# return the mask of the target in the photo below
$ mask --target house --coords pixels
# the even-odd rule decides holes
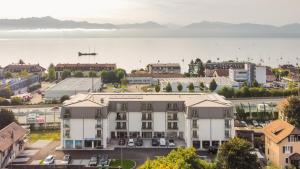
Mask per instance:
[[[285,121],[284,121],[280,119],[272,122],[262,129],[265,135],[265,154],[268,161],[270,161],[279,167],[283,169],[287,168],[289,165],[293,165],[298,169],[300,168],[300,130],[294,126]]]
[[[79,94],[64,102],[61,111],[61,144],[64,149],[85,149],[106,148],[115,142],[114,140],[121,138],[135,138],[140,137],[145,140],[155,138],[171,138],[184,142],[183,146],[185,145],[189,147],[193,146],[198,149],[206,149],[211,145],[217,146],[235,135],[233,127],[233,104],[217,94],[189,93],[126,93],[90,93],[88,94]]]
[[[158,84],[158,79],[161,78],[182,78],[185,76],[181,74],[169,73],[161,73],[163,74],[157,73],[151,73],[145,72],[147,73],[133,73],[129,74],[126,78],[127,79],[129,84],[147,84],[154,85]]]
[[[4,128],[0,130],[0,168],[4,168],[17,157],[17,156],[24,148],[24,140],[26,137],[26,131],[25,129],[14,122]]]
[[[14,74],[19,73],[23,71],[27,71],[30,74],[37,74],[41,76],[43,76],[44,73],[46,69],[41,66],[38,64],[10,64],[5,67],[4,68],[3,73],[4,71],[4,74],[8,72],[12,73]]]
[[[266,81],[270,83],[271,82],[276,81],[276,77],[272,71],[273,70],[269,67],[267,67],[266,72]]]
[[[100,75],[100,72],[105,70],[106,71],[112,71],[116,69],[116,64],[97,64],[99,63],[93,64],[84,64],[78,63],[76,64],[58,64],[55,66],[56,78],[57,79],[61,79],[63,71],[66,70],[70,70],[73,75],[76,71],[80,71],[83,72],[84,75],[87,76],[89,75],[89,72],[93,71]]]
[[[161,73],[171,73],[180,74],[181,72],[181,68],[179,64],[177,63],[158,63],[154,64],[148,64],[147,67],[147,71],[152,74]]]

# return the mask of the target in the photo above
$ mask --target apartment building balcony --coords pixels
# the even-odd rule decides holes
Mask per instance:
[[[142,107],[141,112],[153,112],[153,108],[143,108]]]
[[[231,129],[231,124],[225,124],[225,128],[227,129]]]
[[[178,130],[178,126],[168,126],[167,130],[168,129],[169,130]]]
[[[178,121],[178,117],[176,116],[170,116],[172,117],[168,116],[167,120],[168,118],[168,121]]]
[[[152,121],[152,116],[142,116],[142,120],[145,121]]]
[[[153,129],[152,126],[142,126],[142,128],[140,129],[145,130],[152,130]]]
[[[71,118],[71,114],[66,112],[63,114],[63,119],[70,119]]]
[[[179,112],[179,108],[168,108],[167,107],[166,112]]]
[[[199,135],[193,135],[192,138],[194,139],[198,139],[199,137]]]
[[[118,121],[122,121],[127,120],[127,116],[125,115],[121,115],[123,116],[117,116],[116,119]]]
[[[70,134],[64,134],[64,138],[70,138]]]
[[[68,124],[64,124],[63,127],[65,129],[70,129],[70,125]]]

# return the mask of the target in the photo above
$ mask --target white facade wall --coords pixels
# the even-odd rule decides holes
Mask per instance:
[[[128,126],[129,132],[137,132],[141,131],[142,123],[141,121],[142,117],[142,113],[140,112],[129,112],[128,115]]]
[[[229,78],[234,81],[241,82],[245,81],[250,82],[250,79],[249,70],[243,69],[229,69]]]
[[[267,82],[266,67],[264,66],[256,66],[255,72],[256,76],[256,81],[260,84],[265,84]]]
[[[164,112],[153,112],[153,131],[158,132],[163,132],[167,131],[165,130],[167,126],[166,121],[166,113]]]

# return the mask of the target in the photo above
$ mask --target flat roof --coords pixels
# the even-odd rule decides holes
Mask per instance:
[[[193,83],[200,84],[198,83],[203,82],[204,84],[208,84],[214,79],[218,85],[232,85],[230,86],[237,84],[237,82],[232,80],[228,77],[197,77],[195,78],[159,78],[159,82],[163,84],[170,83]]]
[[[61,90],[68,91],[68,90],[75,91],[84,91],[91,90],[92,86],[92,80],[95,88],[101,86],[102,82],[101,83],[101,78],[97,77],[98,78],[67,78],[46,90],[47,91],[63,91]]]

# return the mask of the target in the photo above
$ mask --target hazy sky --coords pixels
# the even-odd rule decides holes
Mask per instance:
[[[135,22],[154,21],[161,23],[165,23],[186,24],[205,20],[212,21],[220,21],[234,23],[247,22],[267,24],[280,25],[289,23],[300,22],[300,0],[0,0],[0,18],[7,18],[34,17],[51,16],[62,19],[67,19],[86,20],[94,22],[129,23]]]

